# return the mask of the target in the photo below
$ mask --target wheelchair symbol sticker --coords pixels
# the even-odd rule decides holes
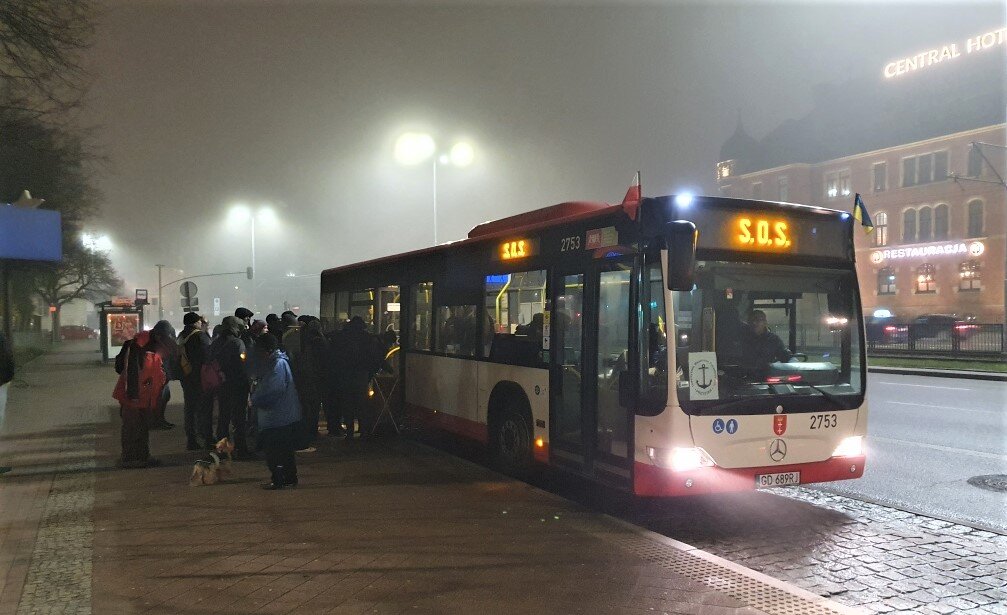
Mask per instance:
[[[725,429],[725,424],[723,420],[718,417],[713,423],[712,428],[714,433],[718,434],[722,433]]]

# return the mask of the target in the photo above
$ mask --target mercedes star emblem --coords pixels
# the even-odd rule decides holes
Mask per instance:
[[[773,461],[780,461],[786,456],[787,448],[785,441],[781,439],[776,439],[771,444],[769,448],[769,455]]]

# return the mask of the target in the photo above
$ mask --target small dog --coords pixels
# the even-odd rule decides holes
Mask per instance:
[[[234,449],[234,445],[228,438],[224,438],[215,444],[214,451],[209,453],[209,457],[195,462],[190,479],[190,486],[213,485],[233,475],[231,455]]]

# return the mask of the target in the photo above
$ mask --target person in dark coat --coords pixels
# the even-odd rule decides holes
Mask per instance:
[[[298,389],[301,401],[304,429],[306,436],[306,444],[310,444],[317,437],[319,416],[326,389],[326,377],[329,348],[328,342],[322,333],[321,322],[317,319],[308,319],[302,327],[300,338],[302,350],[300,356],[300,366],[301,380]]]
[[[758,378],[763,378],[772,362],[787,362],[792,359],[793,355],[778,336],[769,330],[766,315],[762,310],[751,310],[748,319],[748,327],[742,334],[742,364]]]
[[[213,405],[213,395],[203,392],[201,377],[202,368],[208,359],[211,340],[207,333],[208,325],[207,321],[195,312],[186,313],[183,319],[184,327],[178,339],[180,358],[181,378],[184,400],[184,427],[187,443],[187,450],[198,450],[212,447],[214,443],[212,431]]]
[[[217,440],[227,437],[232,423],[234,428],[235,459],[245,460],[254,458],[247,446],[247,414],[250,383],[245,367],[247,353],[245,344],[241,339],[244,329],[241,320],[233,316],[228,316],[223,320],[221,336],[212,343],[210,350],[211,357],[218,362],[224,379],[218,392],[220,406],[217,427]]]
[[[150,332],[155,351],[161,357],[162,365],[169,383],[180,378],[179,356],[176,333],[172,325],[166,320],[161,320],[156,323]],[[151,429],[167,430],[172,429],[175,425],[165,419],[166,408],[170,400],[170,385],[166,383],[162,390],[161,399],[155,411],[150,424]]]
[[[364,420],[371,378],[382,365],[385,353],[381,341],[366,330],[366,325],[361,317],[355,315],[339,333],[333,336],[330,351],[330,377],[333,383],[336,405],[342,413],[346,431],[344,437],[348,440],[352,439],[355,429],[355,421],[359,421],[362,437],[366,432]]]
[[[13,380],[15,369],[15,363],[12,351],[5,337],[0,332],[0,430],[3,426],[5,421],[5,415],[8,393],[9,383]],[[0,465],[0,475],[11,470],[10,466]]]
[[[251,396],[251,405],[256,414],[256,419],[259,426],[259,443],[265,452],[267,465],[272,479],[262,487],[270,491],[298,485],[295,449],[302,438],[300,402],[286,355],[279,349],[275,338],[271,335],[263,335],[256,346],[257,362],[263,366],[263,373]]]

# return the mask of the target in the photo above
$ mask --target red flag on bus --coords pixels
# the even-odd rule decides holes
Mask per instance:
[[[621,205],[625,208],[631,219],[635,220],[642,196],[642,192],[640,178],[640,173],[638,170],[635,175],[632,183],[626,193]]]

